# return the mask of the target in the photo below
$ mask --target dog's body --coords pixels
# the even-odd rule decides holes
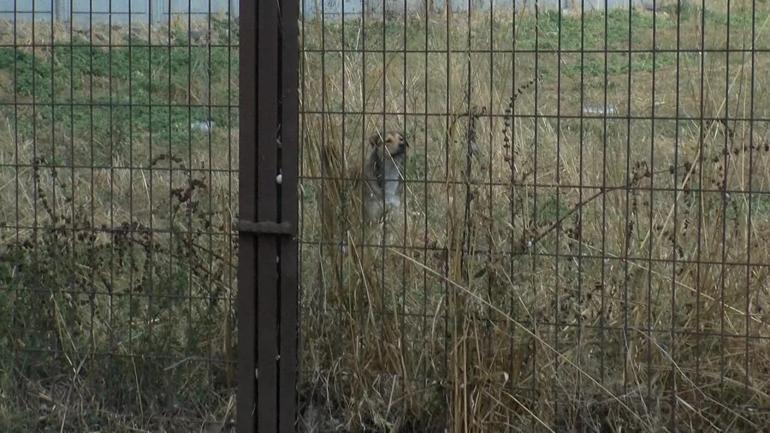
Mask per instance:
[[[382,134],[376,133],[369,140],[371,149],[362,171],[362,176],[364,181],[363,198],[366,220],[370,222],[380,221],[393,211],[400,208],[404,182],[403,183],[404,170],[406,159],[406,152],[409,144],[400,132]]]

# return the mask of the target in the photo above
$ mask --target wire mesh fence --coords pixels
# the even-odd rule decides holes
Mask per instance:
[[[128,21],[161,24],[171,19],[185,19],[189,16],[205,21],[210,14],[223,14],[235,18],[239,17],[239,2],[234,0],[87,0],[0,0],[0,19],[25,21],[46,21],[73,22],[79,26],[86,26],[92,22],[99,23],[111,22],[125,25]]]
[[[102,10],[135,10],[129,1],[91,2],[68,2],[67,11],[89,13],[69,16],[32,15],[34,11],[53,10],[62,2],[4,1],[0,24],[0,300],[0,431],[210,431],[233,418],[235,376],[234,309],[236,242],[231,225],[237,211],[238,117],[238,25],[229,13],[178,13],[180,4],[168,2],[164,21],[145,15],[104,15]]]
[[[770,422],[768,320],[768,156],[768,4],[752,0],[692,1],[576,2],[463,2],[464,7],[442,7],[435,2],[317,3],[301,20],[301,325],[300,428],[310,431],[762,431]]]
[[[300,22],[299,311],[298,431],[645,431],[763,431],[770,420],[770,330],[768,326],[770,107],[767,103],[770,6],[758,0],[532,1],[302,1]],[[238,241],[231,223],[238,218],[239,7],[230,1],[14,1],[0,5],[0,431],[229,431],[235,414],[236,307]]]

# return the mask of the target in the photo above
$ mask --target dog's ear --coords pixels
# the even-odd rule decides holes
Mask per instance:
[[[377,132],[374,133],[374,134],[370,136],[368,142],[371,147],[375,147],[379,145],[382,145],[382,135]]]

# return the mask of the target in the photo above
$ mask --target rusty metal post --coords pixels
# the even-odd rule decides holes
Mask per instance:
[[[240,49],[240,223],[239,295],[238,299],[239,355],[237,427],[239,433],[287,433],[295,431],[295,390],[297,359],[297,242],[295,236],[297,224],[298,110],[298,6],[295,0],[253,2],[241,0]]]

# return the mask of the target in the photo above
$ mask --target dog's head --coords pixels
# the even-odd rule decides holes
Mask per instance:
[[[373,134],[369,139],[370,146],[379,153],[381,157],[391,157],[395,158],[401,156],[405,156],[409,144],[401,132],[389,132],[383,134],[377,133]]]

